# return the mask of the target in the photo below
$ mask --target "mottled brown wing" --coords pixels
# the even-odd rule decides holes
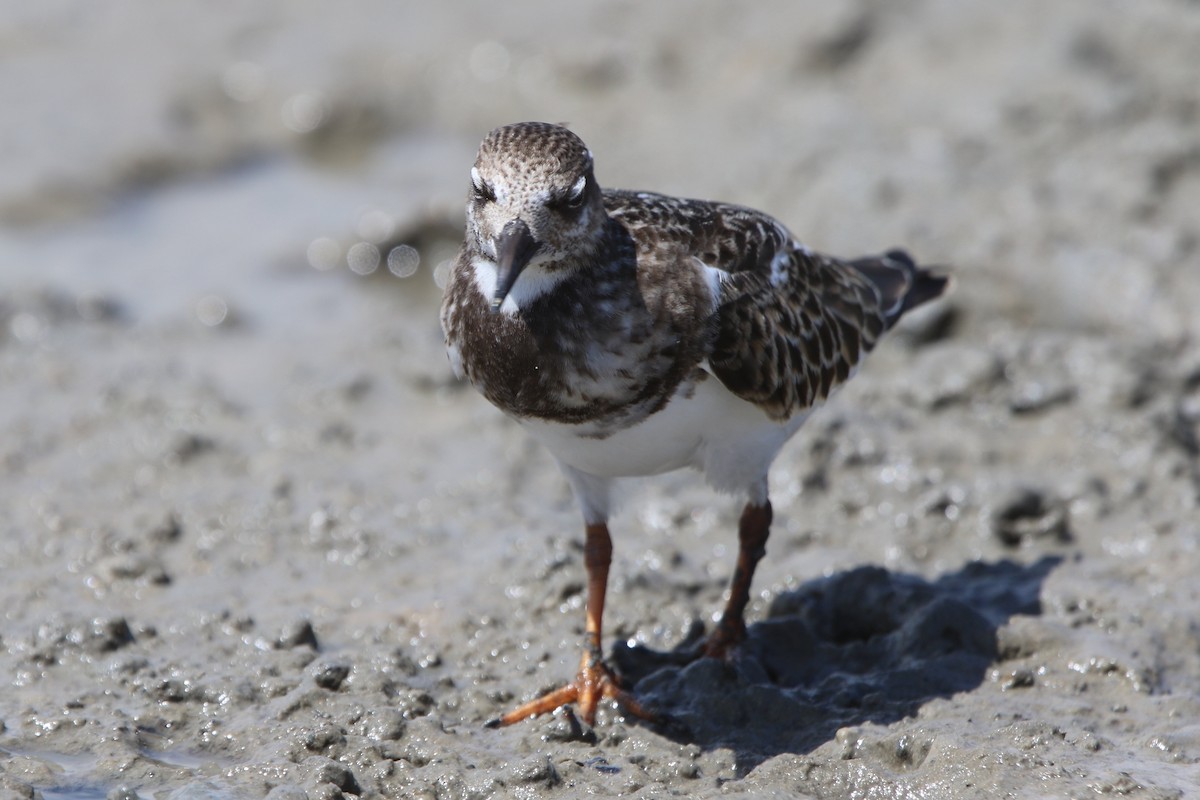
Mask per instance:
[[[734,205],[683,199],[642,192],[606,191],[606,209],[633,235],[640,260],[677,263],[693,259],[724,272],[719,306],[712,322],[708,362],[716,377],[735,394],[761,407],[770,417],[783,420],[825,399],[835,387],[847,379],[876,341],[906,310],[941,294],[947,281],[917,267],[903,251],[846,261],[814,253],[798,243],[781,223],[760,211]]]
[[[770,417],[783,420],[825,399],[835,387],[844,382],[889,325],[874,283],[851,265],[795,246],[772,271],[753,270],[731,273],[723,283],[715,336],[709,362],[715,374],[733,393],[761,407]]]
[[[639,260],[651,256],[657,260],[666,260],[668,256],[686,259],[696,258],[705,264],[730,272],[752,271],[768,274],[775,257],[793,247],[792,237],[776,220],[760,212],[734,205],[678,198],[646,192],[607,190],[604,195],[607,212],[628,230],[636,243]]]

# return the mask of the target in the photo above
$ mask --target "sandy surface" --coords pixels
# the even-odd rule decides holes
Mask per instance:
[[[317,2],[180,3],[3,2],[0,27],[0,557],[0,799],[400,797],[1089,797],[1178,798],[1200,795],[1200,99],[1196,84],[1200,5],[1182,0],[943,1],[753,4],[600,3],[516,8],[483,2],[416,11],[378,0],[335,15]],[[561,715],[494,732],[481,722],[573,674],[583,618],[582,524],[551,458],[449,374],[437,325],[439,267],[455,250],[469,165],[481,135],[496,124],[530,118],[570,122],[594,150],[602,183],[750,203],[780,216],[813,246],[851,255],[904,244],[923,260],[953,265],[958,288],[950,301],[907,324],[783,453],[772,476],[777,521],[750,610],[751,638],[733,663],[671,661],[718,608],[733,559],[736,506],[684,473],[630,486],[615,532],[607,643],[637,695],[672,718],[662,729],[623,720],[607,708],[593,731]]]

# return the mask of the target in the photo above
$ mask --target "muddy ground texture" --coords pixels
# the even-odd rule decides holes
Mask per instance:
[[[344,19],[302,3],[261,3],[243,19],[196,3],[14,6],[1,28],[0,104],[23,110],[0,174],[0,799],[269,798],[794,797],[1192,797],[1200,790],[1200,103],[1194,86],[1200,7],[1183,1],[1006,3],[918,0],[908,3],[608,6],[414,11],[379,1]],[[899,245],[955,274],[955,294],[908,320],[782,453],[771,478],[776,521],[749,612],[750,638],[730,662],[674,659],[713,621],[734,560],[737,504],[684,473],[630,484],[614,532],[606,647],[635,695],[667,718],[661,726],[629,720],[607,706],[593,729],[563,713],[495,731],[482,722],[573,675],[583,622],[582,522],[553,460],[449,373],[435,317],[446,260],[454,254],[473,149],[491,126],[528,117],[570,122],[594,150],[601,183],[741,202],[773,211],[816,248],[852,255]]]

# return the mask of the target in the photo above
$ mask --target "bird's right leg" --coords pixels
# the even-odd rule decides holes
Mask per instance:
[[[591,523],[586,526],[585,563],[587,574],[587,599],[584,646],[578,674],[569,684],[522,705],[500,717],[486,723],[490,727],[506,726],[556,709],[573,702],[577,703],[582,719],[589,725],[594,724],[597,707],[602,699],[614,700],[633,716],[649,720],[655,718],[630,695],[619,687],[617,679],[603,660],[602,641],[602,624],[608,573],[613,549],[606,523]]]
[[[603,660],[602,625],[609,569],[612,557],[612,544],[607,525],[610,481],[587,474],[563,465],[563,470],[570,481],[582,509],[585,521],[585,538],[584,557],[587,579],[586,620],[582,655],[578,673],[570,683],[533,700],[487,723],[489,727],[506,726],[556,709],[570,703],[577,703],[582,719],[589,725],[593,724],[600,700],[612,699],[632,715],[644,719],[654,719],[654,715],[643,707],[629,694],[620,688],[616,677]]]

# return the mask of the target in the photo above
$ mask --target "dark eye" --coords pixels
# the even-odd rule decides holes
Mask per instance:
[[[581,208],[584,204],[586,196],[586,192],[581,192],[577,195],[564,198],[563,204],[566,208],[575,209]]]
[[[493,202],[496,198],[493,190],[491,186],[485,182],[481,181],[477,183],[473,183],[473,196],[476,201],[482,203]]]
[[[586,201],[587,195],[587,183],[586,178],[581,178],[569,191],[555,199],[551,204],[554,208],[563,211],[576,211],[583,207]]]

